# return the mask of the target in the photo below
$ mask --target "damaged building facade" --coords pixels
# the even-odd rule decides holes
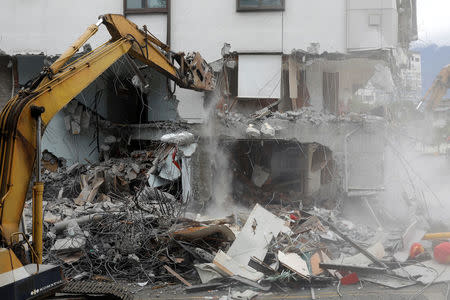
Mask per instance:
[[[162,136],[176,132],[189,131],[195,135],[183,140],[179,146],[166,148],[159,159],[168,163],[151,174],[149,185],[162,186],[167,181],[182,180],[183,199],[195,199],[199,204],[215,199],[219,204],[234,200],[246,204],[303,200],[307,204],[328,200],[339,191],[347,195],[369,195],[383,190],[385,104],[407,97],[398,91],[401,86],[412,82],[404,79],[415,56],[408,51],[409,43],[417,39],[416,0],[316,0],[244,0],[210,1],[161,0],[157,1],[124,0],[78,1],[77,5],[39,0],[26,4],[20,1],[9,1],[1,14],[0,23],[4,30],[0,42],[0,93],[3,106],[14,92],[24,86],[72,42],[76,34],[95,21],[97,16],[107,12],[123,14],[140,26],[145,25],[157,38],[166,43],[176,52],[182,49],[199,50],[217,74],[217,87],[214,92],[204,93],[174,88],[174,84],[155,71],[143,70],[150,88],[141,90],[132,69],[122,58],[78,96],[51,121],[44,135],[43,146],[50,158],[64,158],[68,165],[76,163],[93,163],[132,149],[141,149],[161,140]],[[20,11],[23,18],[18,19],[7,11]],[[180,144],[176,136],[168,140],[169,144]],[[107,33],[104,29],[98,40],[105,40]],[[69,19],[62,12],[70,10],[72,15]],[[95,39],[90,45],[97,46]]]

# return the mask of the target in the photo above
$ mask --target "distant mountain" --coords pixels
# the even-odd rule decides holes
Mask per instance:
[[[417,47],[410,50],[418,52],[421,54],[422,83],[422,95],[424,95],[431,85],[433,81],[442,68],[450,63],[450,46],[440,46],[434,44],[424,47]],[[448,98],[450,94],[448,91],[447,96]]]

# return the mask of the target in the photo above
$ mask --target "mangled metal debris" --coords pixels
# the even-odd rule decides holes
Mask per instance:
[[[407,253],[409,245],[419,242],[429,251],[432,242],[421,240],[426,232],[423,227],[411,226],[402,237],[402,247],[385,247],[386,233],[380,234],[336,216],[335,212],[320,208],[302,212],[291,203],[263,206],[257,203],[249,213],[218,218],[184,213],[187,205],[183,191],[183,171],[198,146],[192,135],[182,132],[163,137],[164,142],[155,149],[133,153],[131,158],[113,158],[96,165],[75,165],[46,171],[45,179],[52,183],[52,188],[46,191],[46,261],[63,264],[69,278],[86,273],[91,279],[106,278],[132,280],[140,287],[150,286],[162,281],[180,283],[186,287],[186,292],[204,291],[208,289],[225,289],[235,285],[250,287],[253,291],[240,294],[235,293],[235,297],[252,297],[257,293],[268,292],[276,286],[286,289],[302,287],[311,289],[312,294],[317,285],[327,285],[331,283],[350,284],[360,281],[366,281],[395,289],[419,283],[424,284],[447,281],[449,277],[444,266],[433,260],[427,260],[420,263],[410,259],[394,259],[399,256],[398,248]],[[255,163],[248,181],[259,189],[273,184],[273,171]],[[440,270],[439,277],[430,273],[430,269]]]

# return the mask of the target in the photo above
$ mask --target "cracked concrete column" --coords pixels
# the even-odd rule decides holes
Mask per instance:
[[[306,167],[305,178],[304,195],[307,196],[311,196],[314,191],[313,190],[313,182],[315,178],[313,177],[312,164],[313,155],[317,148],[317,144],[311,143],[306,145]]]

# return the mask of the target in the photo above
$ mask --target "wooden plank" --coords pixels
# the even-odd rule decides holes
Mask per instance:
[[[189,287],[193,287],[191,286],[193,285],[186,280],[180,275],[173,270],[173,269],[166,265],[164,265],[164,268],[171,274],[187,286]]]

